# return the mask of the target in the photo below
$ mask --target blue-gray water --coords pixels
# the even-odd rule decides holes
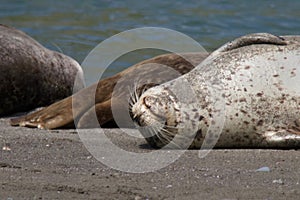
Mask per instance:
[[[0,23],[10,25],[22,30],[33,37],[48,48],[60,51],[74,58],[81,63],[88,53],[100,42],[115,34],[129,29],[148,26],[169,28],[186,34],[200,43],[209,51],[213,50],[225,42],[241,35],[256,32],[268,32],[280,35],[295,34],[299,34],[300,30],[300,1],[265,0],[266,1],[255,0],[249,1],[215,0],[204,1],[198,0],[187,1],[181,0],[165,1],[159,0],[139,1],[93,0],[63,0],[57,1],[35,0],[22,1],[20,0],[1,0],[0,5]],[[110,68],[109,75],[117,71],[134,63],[139,59],[144,59],[156,53],[146,51],[130,55],[115,62]],[[84,69],[86,74],[87,83],[95,82],[94,71],[90,69]]]

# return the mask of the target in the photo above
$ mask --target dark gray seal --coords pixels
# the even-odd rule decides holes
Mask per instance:
[[[47,105],[71,95],[75,91],[84,88],[84,81],[82,69],[78,63],[73,59],[60,53],[47,49],[22,31],[0,24],[0,108],[0,116],[6,115],[18,112],[27,111],[31,109]],[[76,76],[79,76],[79,81],[76,86],[76,88],[73,88],[74,82]]]

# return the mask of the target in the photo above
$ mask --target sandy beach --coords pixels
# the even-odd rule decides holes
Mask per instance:
[[[1,149],[0,168],[0,199],[226,199],[230,200],[241,199],[298,199],[300,194],[300,152],[293,150],[235,150],[213,150],[204,158],[199,159],[197,150],[188,150],[176,161],[168,166],[155,172],[141,173],[129,173],[116,170],[106,166],[94,158],[86,149],[75,130],[54,130],[50,131],[8,126],[8,119],[1,119],[0,144]],[[127,150],[135,152],[147,152],[156,151],[147,146],[144,140],[132,137],[126,137],[120,129],[106,129],[105,132],[114,143]]]

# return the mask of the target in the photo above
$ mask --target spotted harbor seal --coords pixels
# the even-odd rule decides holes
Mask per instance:
[[[71,95],[74,91],[84,88],[84,79],[82,70],[80,66],[76,61],[69,57],[60,53],[53,51],[47,49],[25,33],[14,28],[3,25],[0,24],[0,108],[0,116],[11,114],[17,112],[27,111],[39,107],[47,105]],[[79,78],[76,87],[72,88],[77,74]]]
[[[265,33],[259,33],[243,36],[231,42],[227,43],[214,52],[198,66],[188,73],[176,79],[158,86],[151,88],[144,92],[131,108],[131,116],[147,141],[152,147],[191,148],[211,147],[220,148],[300,148],[300,46],[299,37],[280,37]]]
[[[145,84],[144,86],[151,87],[151,83],[159,84],[173,79],[188,72],[196,66],[209,55],[203,51],[198,53],[185,53],[180,55],[174,54],[165,54],[141,62],[111,77],[101,80],[97,83],[86,88],[71,96],[53,104],[41,110],[22,117],[12,119],[10,124],[31,127],[37,127],[43,129],[51,129],[65,127],[74,127],[74,118],[78,121],[77,128],[90,128],[97,127],[98,123],[103,127],[115,127],[117,126],[113,119],[112,108],[111,110],[112,95],[114,88],[118,81],[121,86],[118,90],[119,92],[114,99],[118,99],[119,103],[117,107],[128,106],[128,99],[122,98],[124,95],[130,91],[125,87],[129,85],[127,82],[128,80],[141,79],[149,81],[149,84]],[[92,122],[91,117],[94,110],[96,113],[98,120],[97,122]],[[161,65],[162,65],[174,70],[161,70]],[[158,74],[159,72],[160,76],[153,76],[153,74]],[[73,114],[72,112],[72,99],[73,101]],[[125,100],[120,104],[120,99]],[[74,103],[74,98],[77,101]],[[96,93],[92,94],[94,90]]]

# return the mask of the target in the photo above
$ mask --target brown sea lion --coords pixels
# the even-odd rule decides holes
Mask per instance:
[[[114,88],[118,81],[123,81],[119,90],[120,92],[115,99],[119,100],[122,95],[129,92],[126,87],[126,80],[131,80],[137,77],[144,79],[152,79],[146,87],[151,87],[151,82],[162,83],[175,78],[190,71],[192,69],[208,56],[208,53],[200,52],[198,53],[187,53],[179,55],[175,54],[167,54],[155,57],[139,63],[111,77],[102,80],[95,84],[80,91],[72,96],[55,103],[41,110],[19,118],[11,119],[11,125],[15,125],[31,127],[37,127],[43,129],[51,129],[65,127],[74,126],[74,119],[78,121],[77,128],[90,128],[95,127],[95,123],[90,121],[91,116],[95,110],[100,125],[106,127],[116,127],[113,118],[111,107],[111,99]],[[159,66],[156,68],[157,64],[167,66],[179,72],[180,73],[171,73],[168,71],[161,71]],[[156,73],[161,73],[156,79],[152,75]],[[128,99],[125,99],[125,101],[128,107]],[[123,103],[116,106],[126,106]],[[166,79],[162,81],[161,77],[166,77]],[[77,99],[73,103],[73,109],[72,106],[72,100]],[[147,64],[147,70],[143,67]],[[95,95],[92,91],[96,91]],[[125,79],[121,80],[123,76]],[[150,73],[149,77],[146,76]]]
[[[73,92],[74,81],[78,72],[79,80],[77,85],[74,89],[75,91],[84,88],[84,81],[82,69],[76,61],[69,57],[60,53],[47,49],[25,33],[16,29],[0,24],[0,108],[0,116],[11,114],[17,112],[27,111],[39,107],[47,105],[71,95]]]

